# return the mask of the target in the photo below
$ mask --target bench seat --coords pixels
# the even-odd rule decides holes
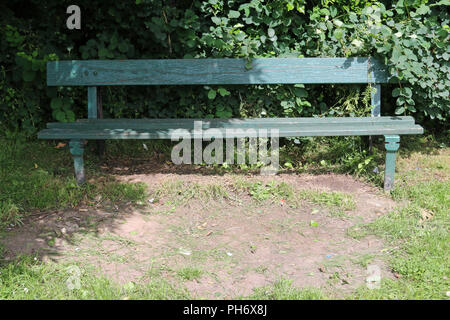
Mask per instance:
[[[375,117],[358,118],[354,117],[336,118],[270,118],[248,119],[85,119],[70,123],[48,123],[47,128],[38,133],[38,139],[85,139],[94,140],[117,139],[171,139],[175,133],[177,138],[211,138],[217,136],[225,138],[234,138],[257,137],[267,130],[267,135],[271,137],[271,130],[276,129],[279,137],[322,136],[353,136],[423,134],[423,128],[414,122],[414,118],[407,116],[401,117]],[[194,125],[196,121],[201,121],[203,131],[199,133],[194,133]],[[176,133],[180,129],[184,129],[186,131]],[[216,129],[215,132],[207,129]]]
[[[170,59],[94,60],[47,61],[47,86],[82,86],[87,88],[87,118],[73,123],[49,123],[46,128],[38,133],[38,139],[60,139],[69,140],[69,148],[74,160],[76,182],[82,184],[85,180],[83,156],[86,140],[127,139],[169,139],[178,140],[184,138],[209,140],[214,137],[227,139],[244,138],[259,138],[270,137],[274,143],[278,137],[351,136],[385,136],[386,162],[384,180],[384,189],[389,192],[394,184],[395,161],[401,135],[422,134],[424,129],[415,123],[413,117],[393,117],[381,116],[381,84],[392,82],[392,75],[388,66],[371,57],[329,58],[263,58],[241,59],[226,58]],[[102,92],[104,87],[123,86],[161,86],[200,85],[204,86],[227,85],[275,85],[319,84],[354,84],[371,86],[370,95],[371,115],[362,119],[354,117],[223,119],[103,119]],[[97,143],[99,154],[104,151],[104,143]],[[214,108],[215,100],[208,100]]]

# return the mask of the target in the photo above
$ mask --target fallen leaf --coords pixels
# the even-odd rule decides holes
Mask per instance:
[[[66,143],[60,143],[62,142],[58,143],[55,147],[57,149],[62,148],[66,146]]]
[[[212,231],[210,231],[205,235],[208,236],[212,234]]]
[[[434,213],[428,210],[424,209],[422,209],[421,214],[421,219],[418,221],[423,222],[427,220],[430,220],[432,217],[433,219]]]

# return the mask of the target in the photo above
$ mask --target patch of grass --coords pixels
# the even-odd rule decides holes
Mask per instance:
[[[193,267],[184,267],[176,272],[178,276],[185,280],[189,281],[192,280],[197,280],[202,276],[203,272],[203,271],[197,268]]]
[[[350,237],[358,240],[363,238],[369,234],[369,231],[367,230],[367,226],[362,224],[355,224],[347,229],[346,231],[346,235]]]
[[[78,186],[73,176],[73,164],[68,150],[57,150],[50,144],[46,142],[27,142],[20,139],[9,140],[0,137],[0,187],[0,226],[11,223],[16,224],[20,221],[21,217],[34,210],[62,209],[76,206],[83,202],[94,202],[97,197],[114,202],[123,201],[139,202],[146,198],[145,184],[125,183],[119,183],[110,178],[99,179],[92,183],[87,183],[82,186]],[[87,161],[88,171],[94,170],[89,161]]]
[[[101,241],[106,241],[108,240],[113,241],[125,247],[129,247],[138,245],[136,242],[130,239],[117,235],[110,233],[106,233],[108,234],[103,235],[98,239]]]
[[[21,224],[22,220],[21,219],[21,214],[19,209],[15,203],[13,203],[11,199],[7,199],[4,201],[0,201],[0,227],[3,222],[5,224],[10,223],[14,225],[16,225]]]
[[[389,263],[393,271],[400,277],[396,280],[388,279],[384,280],[380,289],[370,290],[364,287],[360,288],[353,297],[360,299],[448,299],[445,293],[449,291],[448,280],[450,273],[450,260],[449,256],[450,248],[450,182],[448,178],[450,174],[448,165],[449,157],[442,157],[442,152],[434,153],[409,153],[413,162],[436,163],[428,180],[417,179],[417,175],[410,170],[400,172],[398,176],[399,182],[392,194],[394,199],[405,204],[390,213],[363,227],[366,234],[372,234],[382,237],[388,241],[394,249],[390,252]],[[410,167],[405,163],[409,159],[400,159],[404,164],[403,168]],[[438,174],[442,179],[434,179],[433,174]],[[438,159],[444,163],[435,162]]]
[[[343,173],[348,173],[360,177],[381,187],[383,180],[383,176],[379,173],[381,169],[375,170],[384,164],[384,146],[381,139],[373,138],[374,145],[370,154],[368,150],[368,137],[300,137],[297,144],[290,144],[280,151],[280,163],[288,162],[292,164],[295,170],[299,172],[314,173],[324,173],[328,172]]]
[[[352,195],[339,192],[323,192],[311,190],[302,190],[297,194],[300,198],[322,206],[329,208],[331,216],[344,216],[346,211],[355,209],[356,205]]]
[[[157,202],[165,198],[165,205],[169,208],[167,212],[173,212],[177,206],[184,205],[193,200],[201,201],[205,204],[211,201],[229,201],[229,204],[239,203],[242,198],[242,194],[248,194],[259,206],[264,202],[271,202],[279,205],[285,203],[292,208],[298,208],[305,201],[316,204],[328,209],[330,215],[335,216],[344,216],[346,211],[354,209],[356,205],[352,195],[339,192],[326,192],[315,190],[297,189],[290,185],[284,182],[271,181],[267,183],[259,181],[252,181],[241,179],[236,179],[232,186],[228,186],[213,184],[188,183],[181,181],[176,181],[166,182],[159,185],[153,194]]]
[[[368,268],[367,267],[376,256],[375,254],[371,253],[365,253],[367,254],[358,255],[355,257],[350,259],[352,262],[364,268]]]
[[[143,183],[123,183],[109,182],[100,187],[98,191],[103,197],[103,198],[108,199],[113,202],[124,201],[130,201],[135,203],[144,202],[147,195],[146,192],[146,185]]]
[[[214,184],[187,183],[182,181],[171,181],[160,184],[154,193],[155,200],[158,201],[162,198],[167,199],[166,204],[178,206],[179,205],[183,205],[192,200],[199,200],[205,203],[212,200],[220,201],[221,200],[232,200],[232,198],[225,186]]]
[[[276,282],[272,285],[266,286],[259,288],[255,289],[253,294],[244,299],[269,300],[317,300],[326,298],[320,290],[315,288],[299,289],[292,285],[292,281],[284,278],[282,278]]]
[[[120,285],[106,278],[94,276],[92,270],[84,266],[77,265],[57,264],[51,263],[47,264],[43,264],[30,257],[23,257],[15,262],[0,266],[0,299],[105,299],[189,299],[190,297],[186,290],[181,288],[176,287],[172,284],[160,278],[146,283],[138,283],[130,282],[124,285]],[[79,269],[79,279],[77,275]]]
[[[333,215],[343,215],[345,211],[354,209],[356,205],[352,195],[339,192],[324,192],[316,190],[298,189],[284,182],[278,183],[274,181],[266,183],[259,181],[253,182],[251,181],[237,180],[235,185],[238,191],[245,192],[249,194],[252,198],[258,202],[269,201],[276,203],[286,202],[290,207],[295,208],[299,207],[304,200],[330,209],[330,213]]]

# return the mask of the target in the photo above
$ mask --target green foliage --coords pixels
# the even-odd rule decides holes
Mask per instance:
[[[393,197],[400,204],[395,210],[364,226],[358,226],[359,232],[355,230],[349,230],[349,234],[358,238],[371,234],[383,237],[387,240],[389,251],[389,262],[393,272],[399,275],[397,279],[387,278],[383,280],[380,289],[370,290],[364,287],[360,288],[352,299],[448,299],[448,277],[450,273],[449,255],[450,239],[449,227],[450,223],[450,183],[448,178],[450,174],[448,164],[449,154],[448,149],[433,147],[434,152],[422,151],[424,146],[420,146],[420,152],[413,152],[407,157],[401,157],[396,187],[393,192]],[[430,145],[437,142],[430,139],[426,144]],[[419,170],[418,166],[426,166],[426,170]]]
[[[82,31],[66,29],[66,5],[57,0],[47,1],[45,7],[37,0],[26,1],[27,13],[23,13],[24,2],[15,0],[1,5],[0,16],[0,32],[6,36],[0,38],[0,126],[13,130],[23,129],[32,133],[50,120],[67,121],[86,117],[86,88],[46,87],[45,63],[50,60],[83,59],[202,58],[247,58],[251,69],[251,57],[336,57],[373,56],[387,64],[392,77],[392,85],[383,86],[383,92],[392,90],[393,100],[386,93],[383,109],[386,114],[412,114],[421,120],[435,119],[442,124],[449,118],[449,28],[448,1],[431,2],[424,0],[400,0],[392,2],[369,0],[354,1],[346,0],[308,1],[302,0],[247,1],[239,0],[168,1],[140,0],[130,3],[80,0],[77,4],[82,8]],[[212,86],[144,87],[116,87],[103,89],[104,112],[106,117],[246,117],[334,115],[368,115],[369,104],[363,86],[308,86],[296,85],[230,86],[223,87]],[[342,101],[351,101],[351,105],[343,105]]]
[[[246,299],[269,300],[317,300],[326,298],[322,292],[318,289],[314,288],[310,288],[300,289],[292,285],[292,281],[285,278],[282,278],[270,286],[267,286],[255,289],[252,295],[245,297]]]
[[[185,267],[177,271],[177,275],[181,278],[188,281],[194,280],[198,280],[202,275],[203,273],[203,271],[197,268],[191,267]]]
[[[189,299],[191,295],[184,289],[180,288],[164,279],[160,278],[146,282],[119,284],[107,278],[96,276],[94,266],[72,265],[61,263],[49,263],[45,264],[30,256],[26,256],[9,263],[0,263],[0,300],[33,300],[38,299],[49,300],[53,299],[88,300],[97,299],[101,300],[156,299]],[[79,288],[69,289],[68,285],[73,277],[74,273],[70,271],[75,267],[80,269]],[[76,279],[72,283],[77,284]]]

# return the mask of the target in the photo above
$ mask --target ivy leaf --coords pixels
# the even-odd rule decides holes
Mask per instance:
[[[308,93],[306,89],[302,88],[298,88],[294,87],[293,90],[294,93],[296,97],[303,98],[308,96]]]
[[[230,10],[228,14],[228,16],[230,19],[233,18],[238,18],[240,17],[240,13],[239,12],[234,10]]]
[[[338,40],[339,40],[343,37],[344,31],[341,29],[336,29],[334,32],[334,37]]]
[[[68,109],[65,113],[65,116],[69,123],[70,122],[74,122],[75,120],[75,115],[73,111],[69,110]]]
[[[397,115],[399,115],[405,112],[405,108],[403,106],[401,107],[396,108],[395,113]]]
[[[118,46],[119,51],[123,53],[127,52],[128,50],[128,46],[125,42],[121,42]]]
[[[399,88],[395,88],[392,92],[392,96],[394,97],[398,97],[400,93],[400,89]]]
[[[105,48],[101,48],[98,50],[98,54],[99,58],[103,59],[107,57],[106,56],[108,55],[108,50]]]
[[[410,98],[412,95],[412,90],[410,88],[406,87],[405,89],[404,87],[404,95],[408,98]]]
[[[416,13],[420,15],[424,15],[428,13],[429,11],[430,13],[430,9],[427,5],[423,4],[416,10]]]
[[[57,97],[53,98],[52,97],[50,105],[53,110],[60,110],[62,108],[63,102],[61,98]]]
[[[213,89],[209,90],[208,94],[208,98],[211,100],[215,99],[215,98],[217,94],[218,93],[214,90]]]
[[[62,111],[59,110],[55,112],[55,119],[58,121],[62,122],[66,122],[66,113]]]
[[[331,5],[330,10],[331,17],[335,17],[337,15],[337,11],[336,7],[332,6]]]
[[[224,88],[220,88],[217,90],[222,97],[223,97],[230,94],[230,92]]]
[[[213,22],[214,23],[217,25],[220,25],[221,23],[221,19],[217,17],[213,16],[215,17],[212,17],[211,19]]]

